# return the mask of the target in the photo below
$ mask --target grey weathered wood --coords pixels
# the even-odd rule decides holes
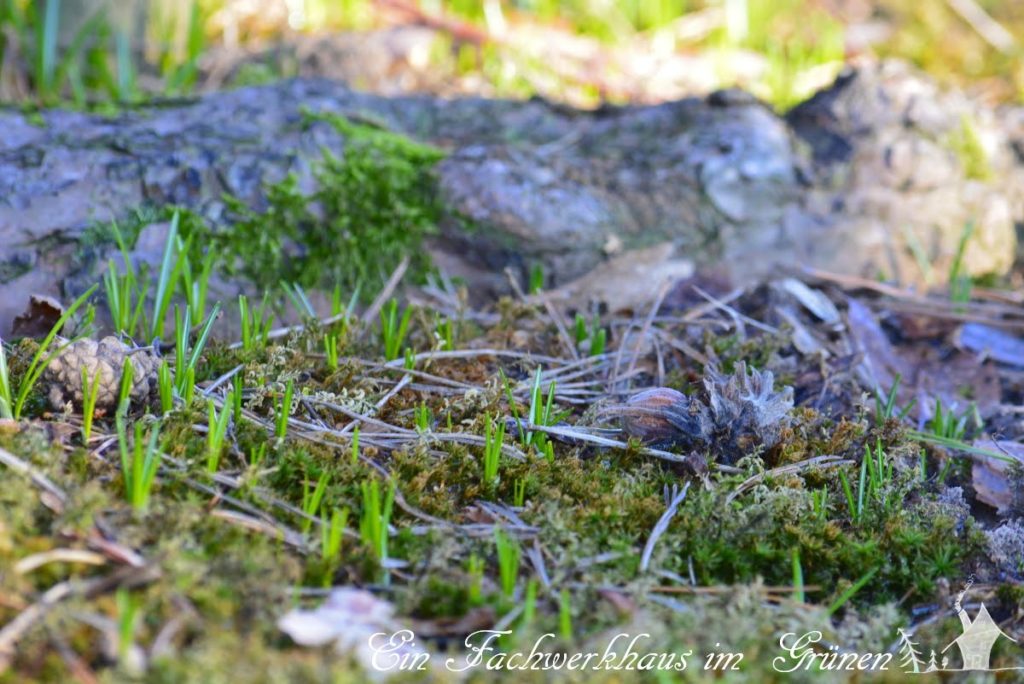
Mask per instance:
[[[310,165],[324,147],[343,154],[343,142],[329,125],[299,126],[304,109],[370,117],[408,135],[446,147],[451,155],[438,166],[441,189],[449,205],[480,223],[485,230],[466,236],[452,222],[431,247],[437,258],[484,289],[502,287],[504,266],[524,273],[532,261],[542,262],[557,283],[578,277],[621,250],[671,241],[679,254],[701,265],[717,264],[741,281],[805,264],[846,272],[917,278],[919,265],[907,247],[907,235],[933,260],[938,278],[945,272],[965,220],[974,219],[978,227],[967,265],[972,272],[1007,271],[1015,254],[1014,224],[1024,219],[1021,163],[1024,117],[1019,109],[995,112],[937,87],[896,64],[843,75],[836,85],[782,119],[744,93],[728,92],[654,106],[575,112],[536,101],[445,100],[423,96],[388,98],[355,92],[336,82],[298,80],[211,94],[197,100],[158,103],[111,118],[66,111],[47,111],[40,126],[17,111],[0,111],[0,331],[4,331],[32,292],[65,297],[95,278],[97,263],[76,241],[90,223],[118,218],[145,204],[180,203],[199,209],[216,222],[227,191],[261,207],[263,185],[296,170],[308,185]],[[966,120],[971,121],[989,148],[990,179],[969,179],[950,141]]]

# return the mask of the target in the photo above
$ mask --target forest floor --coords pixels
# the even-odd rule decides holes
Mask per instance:
[[[945,287],[926,291],[807,269],[746,287],[703,271],[653,293],[644,307],[624,312],[569,307],[546,288],[543,271],[524,284],[508,271],[510,296],[489,303],[433,270],[419,240],[436,232],[438,194],[420,184],[419,168],[437,161],[434,150],[380,135],[394,155],[382,165],[337,162],[317,201],[345,209],[330,231],[290,180],[268,188],[269,211],[208,230],[183,209],[154,268],[136,270],[129,255],[144,228],[169,218],[170,206],[112,237],[106,227],[79,237],[72,260],[120,255],[94,284],[75,304],[36,300],[0,345],[0,681],[358,682],[392,676],[399,681],[848,681],[870,668],[876,682],[941,668],[955,681],[969,648],[954,640],[990,628],[990,669],[1024,670],[1024,295],[963,276],[964,236]],[[512,14],[504,37],[490,33],[493,18],[465,15],[460,2],[428,15],[405,3],[342,3],[398,13],[366,39],[387,47],[378,85],[459,94],[541,95],[578,104],[655,101],[729,84],[749,87],[782,111],[833,78],[848,56],[878,45],[1001,103],[1020,99],[1020,55],[962,19],[963,3],[907,3],[782,3],[744,39],[735,37],[717,4],[636,24],[614,49],[581,28],[593,3],[571,2],[570,29]],[[159,78],[132,64],[104,31],[47,76],[58,31],[29,2],[0,17],[9,44],[0,95],[22,100],[38,120],[59,102],[111,112],[147,97],[147,77],[167,97],[295,75],[348,77],[366,73],[373,59],[342,60],[354,38],[309,36],[261,54],[254,44],[201,54],[216,17],[187,16],[188,54],[164,50]],[[210,282],[237,284],[226,260],[268,295],[214,303]],[[981,157],[973,127],[963,118],[962,166]],[[1013,3],[1000,3],[994,19],[1016,30],[1022,20]],[[541,669],[516,669],[511,654],[541,652]],[[312,222],[319,248],[294,258]],[[259,4],[234,27],[265,22]],[[413,60],[426,26],[430,60]],[[382,220],[379,186],[398,209]],[[673,49],[652,61],[667,36]],[[321,59],[332,41],[340,58]]]
[[[0,372],[19,420],[0,421],[0,681],[76,679],[83,681],[357,681],[375,669],[372,634],[410,629],[416,638],[397,653],[429,653],[430,670],[401,676],[456,679],[445,663],[488,630],[509,631],[491,646],[526,653],[546,633],[541,649],[552,653],[629,652],[615,634],[642,635],[633,652],[686,655],[687,670],[635,671],[565,672],[581,680],[844,680],[851,675],[803,653],[893,654],[885,673],[961,667],[960,653],[945,649],[963,630],[955,611],[986,609],[1006,636],[992,650],[992,667],[1020,667],[1024,617],[1020,387],[1021,348],[1006,332],[1022,326],[1019,295],[980,288],[925,296],[886,285],[819,273],[738,289],[699,275],[662,291],[648,310],[626,315],[567,316],[539,290],[472,309],[464,290],[441,278],[407,291],[403,307],[393,297],[404,263],[368,307],[336,297],[329,316],[274,329],[271,300],[242,310],[243,329],[208,339],[206,327],[179,320],[173,342],[142,347],[69,341],[89,326],[88,308],[33,311],[36,323],[69,336],[12,343]],[[309,303],[300,289],[278,303],[303,310]],[[493,678],[484,661],[467,670],[473,681]],[[793,638],[818,633],[821,643],[794,646]],[[127,357],[135,372],[123,386],[119,375]],[[546,673],[512,671],[506,677],[543,679]]]

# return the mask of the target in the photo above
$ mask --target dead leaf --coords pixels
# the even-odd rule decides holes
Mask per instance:
[[[822,322],[829,325],[841,324],[841,317],[834,303],[823,293],[819,290],[811,288],[802,282],[793,278],[786,278],[777,283],[778,287],[789,294]]]
[[[49,333],[64,313],[64,307],[60,302],[49,296],[33,294],[25,311],[14,319],[12,326],[12,337],[44,337]]]
[[[543,294],[554,302],[565,302],[568,308],[584,311],[589,310],[591,304],[605,304],[610,312],[637,310],[649,305],[655,294],[668,281],[672,282],[691,276],[695,269],[692,261],[675,257],[675,246],[669,242],[647,248],[629,251],[614,257],[577,279]]]
[[[993,364],[983,362],[979,355],[969,352],[950,351],[930,343],[922,343],[897,347],[893,344],[873,313],[867,306],[855,299],[849,299],[847,317],[851,340],[862,359],[858,371],[865,385],[883,394],[888,393],[900,376],[896,406],[902,408],[916,402],[912,413],[921,425],[934,414],[936,399],[940,399],[944,407],[963,414],[972,402],[983,418],[993,415],[1000,407],[1001,389],[997,370]]]
[[[737,286],[723,269],[703,266],[692,275],[676,281],[662,303],[661,313],[686,312],[698,306],[706,307],[708,303],[707,298],[698,293],[703,292],[717,299],[724,299]]]
[[[977,499],[982,502],[997,509],[1000,514],[1006,513],[1022,503],[1019,499],[1024,498],[1024,492],[1015,491],[1009,480],[1012,463],[992,457],[979,455],[974,458],[972,468],[972,480]],[[978,448],[1001,453],[1016,460],[1024,466],[1024,444],[1016,442],[990,440],[975,440],[973,445]]]
[[[630,615],[634,613],[637,607],[636,603],[632,598],[625,594],[611,589],[600,589],[598,592],[600,596],[606,600],[622,615]]]
[[[896,353],[887,336],[871,310],[857,299],[848,299],[847,321],[852,340],[862,356],[861,370],[865,384],[886,393],[892,386],[896,375],[907,377],[910,370]]]
[[[497,521],[493,514],[482,507],[474,505],[470,505],[464,509],[463,518],[466,523],[487,525],[496,523]]]
[[[981,353],[1001,363],[1024,367],[1024,341],[1017,337],[997,328],[977,323],[967,323],[958,330],[955,341],[958,346],[976,353]]]
[[[415,642],[415,634],[394,617],[394,605],[376,596],[368,591],[351,587],[337,587],[332,590],[323,604],[311,610],[293,609],[278,619],[278,627],[298,644],[305,646],[322,646],[333,643],[337,652],[354,655],[369,677],[379,679],[386,677],[388,673],[373,665],[378,649],[390,659],[419,656],[427,652]]]
[[[803,325],[796,314],[787,307],[779,306],[775,310],[779,317],[792,328],[792,342],[794,346],[803,355],[820,354],[827,357],[830,353],[808,328]]]

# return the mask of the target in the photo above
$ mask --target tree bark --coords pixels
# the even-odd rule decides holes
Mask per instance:
[[[257,208],[265,206],[263,187],[293,171],[311,188],[311,165],[326,149],[343,156],[343,140],[329,124],[301,125],[306,110],[375,119],[397,132],[442,146],[450,153],[437,167],[441,194],[453,214],[471,218],[482,229],[468,235],[451,219],[429,246],[438,263],[470,280],[476,292],[501,290],[505,266],[524,276],[532,263],[543,264],[554,285],[573,280],[628,250],[670,243],[676,257],[718,268],[741,282],[805,265],[857,274],[915,280],[922,278],[922,257],[933,262],[929,277],[941,281],[966,222],[976,222],[965,265],[969,273],[1007,272],[1016,251],[1015,225],[1023,223],[1024,113],[1019,109],[994,112],[957,93],[946,93],[901,65],[887,64],[842,75],[836,84],[782,118],[742,92],[731,91],[659,105],[572,111],[538,101],[445,100],[424,96],[387,98],[356,92],[336,82],[297,80],[210,94],[199,99],[155,103],[112,117],[57,110],[42,113],[41,123],[13,110],[0,113],[0,331],[5,332],[32,292],[66,298],[95,280],[104,257],[79,241],[90,224],[118,219],[145,205],[180,204],[197,209],[214,222],[222,220],[226,192]]]

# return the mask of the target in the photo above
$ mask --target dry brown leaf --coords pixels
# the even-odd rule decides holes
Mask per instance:
[[[893,344],[873,313],[866,305],[855,299],[849,299],[847,317],[849,331],[856,350],[862,357],[859,371],[865,386],[876,388],[883,394],[888,393],[900,376],[896,407],[905,407],[916,401],[913,414],[921,423],[933,417],[936,399],[941,400],[943,406],[963,414],[972,401],[983,418],[993,415],[1000,407],[1001,390],[997,368],[974,353],[954,351],[950,353],[934,345],[924,343],[897,347]]]
[[[30,296],[28,305],[22,314],[15,317],[12,326],[12,336],[17,337],[42,337],[48,334],[64,313],[64,307],[54,298],[43,295],[34,294]]]
[[[973,460],[972,471],[972,479],[977,499],[997,509],[999,513],[1006,513],[1024,496],[1024,492],[1015,491],[1010,482],[1009,472],[1013,464],[996,458],[980,455]],[[975,440],[974,446],[983,449],[1002,453],[1024,464],[1024,444],[1016,442],[990,440]]]

